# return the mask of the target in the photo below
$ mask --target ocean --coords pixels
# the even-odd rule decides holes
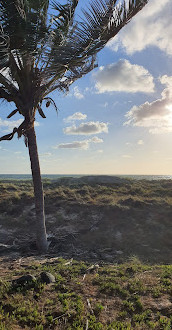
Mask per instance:
[[[127,178],[137,180],[170,180],[172,179],[172,175],[109,175],[112,176],[123,178]],[[27,174],[0,174],[0,180],[30,180],[32,179],[31,175]],[[75,177],[75,178],[84,176],[86,175],[76,175],[70,174],[72,175],[67,175],[49,174],[43,174],[42,177],[44,179],[56,180],[63,177]]]

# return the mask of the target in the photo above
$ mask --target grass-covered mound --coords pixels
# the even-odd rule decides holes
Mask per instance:
[[[84,260],[103,260],[107,262],[122,262],[132,255],[137,255],[141,260],[156,263],[172,263],[172,228],[171,224],[172,204],[172,180],[150,181],[136,181],[104,176],[98,177],[90,177],[80,178],[63,178],[56,181],[44,180],[46,220],[50,246],[49,247],[50,252],[66,258],[71,257]],[[34,232],[35,212],[34,205],[33,190],[31,181],[0,181],[0,254],[13,250],[21,255],[33,253],[34,247]]]
[[[172,290],[172,266],[160,266],[156,265],[152,266],[140,263],[137,259],[133,259],[126,263],[119,265],[102,265],[91,267],[89,263],[85,262],[53,258],[45,259],[28,258],[24,259],[15,259],[17,261],[1,260],[0,273],[0,329],[6,330],[23,329],[38,329],[81,330],[140,329],[172,329],[172,304],[171,300]],[[16,285],[14,280],[27,273],[34,275],[36,279],[32,282],[20,285]],[[47,271],[55,276],[55,283],[47,284],[41,283],[40,278],[40,272]]]

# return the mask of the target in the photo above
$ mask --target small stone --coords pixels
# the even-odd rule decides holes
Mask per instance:
[[[29,274],[25,275],[24,275],[19,278],[14,280],[14,283],[20,285],[24,285],[28,283],[31,283],[36,281],[36,279],[33,275]]]
[[[56,282],[55,281],[55,279],[54,275],[50,274],[52,273],[47,272],[43,272],[40,274],[41,280],[42,282],[47,284],[52,283]]]

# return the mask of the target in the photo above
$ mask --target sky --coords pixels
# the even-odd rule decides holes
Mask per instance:
[[[68,94],[62,94],[55,92],[51,95],[58,106],[58,116],[53,108],[44,109],[47,118],[43,119],[38,114],[36,120],[36,130],[41,169],[42,174],[113,174],[172,175],[172,29],[172,0],[149,0],[145,8],[134,17],[129,24],[122,29],[116,37],[112,39],[98,55],[98,67],[72,85]],[[0,142],[0,174],[31,174],[28,152],[23,140],[14,137],[12,141],[6,141]],[[5,117],[14,109],[14,105],[1,102],[0,107],[0,136],[8,133],[23,120],[17,115],[9,120]],[[85,2],[81,0],[81,4]]]

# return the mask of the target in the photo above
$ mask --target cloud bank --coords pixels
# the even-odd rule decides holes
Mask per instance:
[[[59,146],[53,147],[56,149],[79,149],[88,150],[90,146],[91,143],[97,144],[98,143],[103,143],[103,139],[101,139],[97,137],[94,137],[91,139],[80,141],[76,141],[69,143],[65,143],[57,145]]]
[[[74,115],[69,116],[63,120],[66,122],[69,122],[77,120],[85,120],[87,117],[87,115],[80,112],[77,112],[73,114]]]
[[[141,127],[145,127],[149,129],[149,132],[154,134],[166,132],[172,132],[172,77],[165,75],[160,78],[160,82],[166,85],[166,87],[161,94],[161,98],[154,101],[150,103],[146,101],[143,105],[133,107],[127,112],[126,116],[127,120],[123,125],[129,125]]]
[[[155,46],[170,55],[172,55],[172,42],[171,44],[172,36],[172,22],[171,18],[172,12],[172,0],[162,0],[164,1],[156,0],[150,0],[140,13],[137,14],[127,26],[123,28],[118,35],[109,42],[108,46],[115,51],[117,51],[119,47],[123,47],[128,54],[132,54],[136,52],[141,51],[145,49],[150,46]]]
[[[94,75],[96,82],[96,88],[99,93],[110,92],[123,92],[134,93],[138,92],[151,93],[154,91],[154,84],[152,75],[144,67],[135,64],[131,64],[128,60],[120,60],[116,63],[110,64],[105,67],[100,67],[99,71]]]
[[[87,135],[103,133],[108,133],[108,123],[100,122],[99,121],[95,122],[92,121],[92,122],[81,123],[79,126],[74,125],[67,127],[63,129],[64,134],[71,135]]]

